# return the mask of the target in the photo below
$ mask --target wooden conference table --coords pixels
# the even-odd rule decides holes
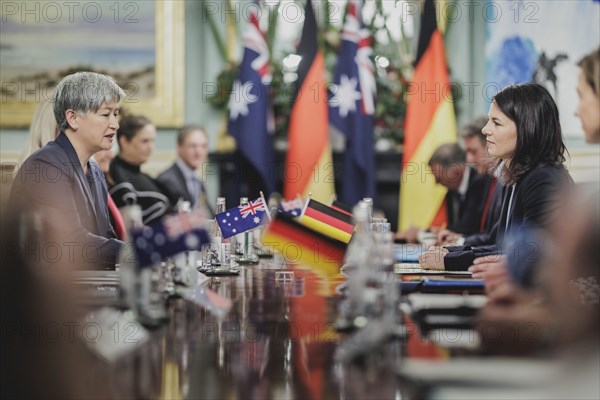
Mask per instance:
[[[336,331],[335,326],[339,296],[335,296],[335,288],[346,279],[341,274],[327,279],[308,269],[282,269],[263,260],[260,265],[242,266],[240,276],[212,277],[204,285],[220,295],[233,301],[232,308],[222,320],[205,309],[183,299],[171,300],[168,307],[169,321],[158,329],[151,331],[150,339],[132,352],[111,363],[97,359],[91,365],[90,384],[98,397],[165,399],[231,399],[270,398],[293,399],[326,398],[406,398],[406,392],[396,374],[396,366],[402,356],[433,358],[444,358],[448,356],[443,350],[421,338],[417,331],[409,326],[408,337],[391,340],[358,362],[344,364],[334,361],[335,351],[345,336]]]

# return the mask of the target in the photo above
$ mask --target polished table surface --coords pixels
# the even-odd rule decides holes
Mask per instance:
[[[182,299],[171,299],[168,309],[169,319],[165,325],[151,332],[151,338],[133,352],[110,364],[98,362],[90,384],[97,388],[97,394],[102,393],[114,398],[157,398],[172,399],[187,398],[242,399],[265,398],[303,399],[314,398],[398,398],[400,388],[393,368],[400,355],[401,347],[399,340],[390,341],[359,362],[348,364],[337,363],[334,359],[335,350],[344,336],[336,331],[334,324],[339,297],[335,295],[335,288],[346,279],[341,275],[325,278],[307,269],[282,270],[262,260],[260,265],[242,266],[240,276],[212,277],[205,285],[220,295],[233,301],[232,309],[221,320],[205,309]]]

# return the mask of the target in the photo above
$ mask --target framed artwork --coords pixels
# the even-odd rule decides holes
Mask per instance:
[[[0,17],[0,127],[28,127],[35,109],[41,100],[50,98],[57,83],[66,75],[82,70],[99,72],[112,76],[127,93],[121,104],[128,112],[148,116],[158,127],[175,127],[184,124],[184,1],[136,1],[102,2],[85,0],[78,2],[35,2],[36,6],[29,7],[26,2],[3,2]]]
[[[555,1],[491,2],[486,6],[488,25],[488,37],[486,43],[486,72],[489,91],[486,96],[488,103],[496,90],[516,83],[535,82],[545,86],[553,96],[559,109],[563,134],[568,137],[583,138],[580,120],[573,115],[578,102],[576,88],[579,71],[577,64],[581,57],[599,47],[600,29],[600,0],[581,0],[576,2],[568,0],[553,0]]]

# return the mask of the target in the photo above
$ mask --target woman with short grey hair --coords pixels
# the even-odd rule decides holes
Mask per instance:
[[[40,240],[53,240],[54,245],[67,246],[61,250],[62,257],[56,257],[53,261],[63,268],[65,263],[73,264],[75,268],[88,268],[114,269],[116,256],[121,243],[115,237],[114,231],[110,223],[107,202],[108,193],[104,176],[99,166],[91,158],[96,152],[111,149],[119,124],[117,118],[119,111],[118,105],[125,93],[111,77],[93,72],[79,72],[63,78],[54,91],[54,114],[60,134],[52,141],[26,159],[16,175],[9,201],[9,214],[22,224],[23,218],[17,217],[36,213],[44,219],[46,229],[52,236]],[[62,240],[56,241],[56,236]]]

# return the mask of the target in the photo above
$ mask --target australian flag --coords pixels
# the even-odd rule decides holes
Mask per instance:
[[[159,262],[163,259],[188,250],[196,250],[200,249],[202,245],[210,242],[208,234],[204,227],[206,223],[206,219],[203,211],[199,209],[190,213],[184,213],[171,216],[167,216],[142,227],[134,229],[131,233],[139,263],[141,267],[149,266]]]
[[[340,199],[345,203],[353,205],[363,198],[368,197],[375,198],[375,167],[373,135],[376,87],[373,64],[370,58],[372,53],[370,33],[363,23],[360,13],[362,1],[350,0],[342,33],[342,39],[329,102],[329,114],[330,124],[344,135],[346,144],[346,150],[343,157],[343,176]]]
[[[269,97],[269,86],[271,79],[271,72],[269,64],[269,50],[264,33],[260,30],[257,12],[258,2],[255,7],[250,8],[249,17],[249,23],[243,36],[244,50],[239,76],[234,82],[228,107],[229,111],[229,120],[228,131],[236,139],[238,150],[246,160],[256,169],[262,180],[261,188],[251,188],[265,191],[267,195],[274,191],[274,159],[273,136],[274,126]]]
[[[298,197],[292,200],[282,200],[278,207],[278,211],[286,214],[293,218],[294,217],[298,217],[301,215],[305,205],[304,201],[298,196]]]
[[[269,215],[267,206],[263,197],[259,197],[258,199],[225,211],[216,215],[215,217],[220,227],[224,238],[227,238],[257,227],[269,221],[270,216]]]

